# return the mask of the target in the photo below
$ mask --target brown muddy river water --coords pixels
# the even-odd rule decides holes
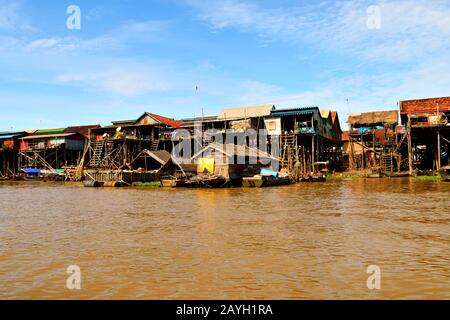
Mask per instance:
[[[297,185],[260,189],[223,189],[217,190],[148,188],[144,189],[92,189],[73,184],[39,183],[0,183],[0,299],[55,299],[268,299],[366,299],[383,299],[450,298],[450,183],[397,179],[387,180],[370,179]],[[66,286],[68,265],[78,265],[81,270],[81,291],[71,291]],[[381,290],[369,290],[366,283],[369,276],[366,272],[369,265],[378,265],[381,271]]]

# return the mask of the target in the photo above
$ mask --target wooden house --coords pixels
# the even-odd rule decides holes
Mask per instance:
[[[0,178],[4,178],[11,177],[17,174],[18,170],[18,163],[17,161],[20,144],[20,138],[25,136],[29,133],[25,132],[0,132]]]
[[[240,184],[243,177],[252,177],[260,172],[261,167],[269,167],[272,163],[277,167],[279,159],[272,156],[266,152],[261,150],[243,145],[236,145],[231,143],[223,144],[211,143],[196,154],[190,159],[197,164],[197,174],[212,173],[224,177],[233,184]]]
[[[88,140],[86,134],[90,129],[99,127],[99,125],[92,125],[88,126],[84,126],[64,128],[52,129],[38,130],[31,134],[20,138],[20,143],[18,159],[20,169],[27,168],[37,168],[49,170],[61,169],[71,167],[76,167],[82,158],[84,147]]]
[[[395,171],[399,171],[401,167],[401,157],[398,146],[399,138],[397,134],[397,130],[399,115],[398,110],[390,110],[386,111],[382,111],[359,113],[351,114],[348,119],[350,129],[347,133],[347,140],[344,145],[345,154],[348,158],[349,170],[363,170],[367,169],[380,170],[387,174],[391,174]]]
[[[450,119],[450,97],[442,97],[438,98],[431,98],[399,101],[399,105],[402,122],[406,127],[408,150],[407,149],[409,171],[412,174],[414,170],[431,170],[436,172],[449,163]]]

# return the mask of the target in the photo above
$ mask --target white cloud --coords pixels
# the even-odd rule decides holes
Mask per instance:
[[[72,82],[83,81],[86,79],[84,74],[73,74],[67,73],[69,74],[62,74],[57,76],[56,79],[57,81],[62,82]]]
[[[41,39],[35,40],[30,43],[28,47],[29,48],[31,49],[48,48],[54,47],[59,42],[57,39],[53,38],[43,38]]]
[[[152,41],[161,36],[168,24],[162,21],[140,21],[138,22],[130,22],[123,24],[117,28],[111,30],[100,35],[88,38],[76,37],[75,36],[55,38],[42,38],[31,41],[26,47],[27,50],[40,49],[46,49],[47,51],[55,53],[71,51],[87,52],[112,50],[133,43],[139,43]]]
[[[34,29],[26,19],[20,15],[21,6],[19,2],[15,1],[0,0],[0,29],[9,30],[17,30],[30,31]]]
[[[219,0],[206,2],[198,0],[187,0],[199,13],[199,18],[210,23],[213,29],[233,28],[247,32],[255,32],[259,37],[284,41],[290,43],[305,43],[332,51],[354,54],[362,58],[400,60],[414,58],[432,54],[440,50],[446,50],[450,49],[450,44],[447,40],[450,36],[450,5],[448,1],[442,0],[429,1],[413,0],[403,0],[393,1],[381,0],[377,2],[367,1],[324,1],[313,4],[299,5],[292,7],[268,8],[255,1],[229,0]],[[381,28],[377,30],[368,30],[367,25],[368,15],[366,10],[369,6],[374,4],[379,6],[381,10]]]
[[[135,96],[154,91],[165,91],[169,88],[169,84],[165,81],[151,75],[139,72],[119,71],[115,71],[94,75],[94,80],[98,80],[102,88],[108,91],[125,96]]]
[[[61,74],[56,77],[57,82],[80,84],[86,88],[92,89],[93,87],[113,94],[129,97],[137,96],[152,92],[159,92],[168,90],[170,87],[170,82],[149,71],[123,70],[109,70],[105,71],[101,71],[81,73],[69,73]]]

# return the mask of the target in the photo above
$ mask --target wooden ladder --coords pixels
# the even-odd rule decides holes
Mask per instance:
[[[282,167],[286,167],[287,168],[292,169],[293,163],[294,163],[295,151],[295,135],[291,134],[283,136],[282,141],[282,154],[281,163]]]
[[[383,154],[381,160],[381,164],[384,172],[390,172],[390,174],[393,170],[393,158],[392,153],[388,153],[390,154]]]
[[[90,167],[97,167],[101,164],[104,146],[105,144],[105,140],[101,140],[93,143],[93,153],[89,163]]]

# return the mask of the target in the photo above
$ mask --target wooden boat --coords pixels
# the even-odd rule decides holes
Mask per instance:
[[[314,175],[310,177],[310,182],[325,182],[326,180],[326,176],[322,175]]]
[[[127,186],[127,184],[123,182],[117,181],[106,181],[108,182],[104,182],[103,187],[107,187],[118,188]]]
[[[165,179],[161,180],[161,183],[162,187],[176,187],[177,185],[177,180],[175,179]]]
[[[244,177],[242,183],[243,187],[255,187],[257,188],[262,187],[266,187],[283,185],[287,185],[291,183],[291,179],[288,177],[275,177],[272,175],[256,175],[252,177]]]
[[[440,169],[439,173],[441,176],[443,181],[450,181],[450,166],[445,166]]]
[[[372,173],[370,174],[369,174],[365,177],[370,178],[380,178],[382,177],[380,173]]]
[[[188,180],[188,182],[193,183],[198,183],[198,187],[209,188],[222,188],[227,186],[228,184],[228,179],[227,179],[223,176],[215,174],[207,173],[209,174],[198,175]]]
[[[404,177],[408,177],[410,176],[409,172],[394,172],[392,173],[385,173],[386,176],[390,178],[397,178]]]
[[[93,188],[103,187],[104,183],[103,182],[95,181],[85,180],[83,183],[84,186],[87,187],[95,187]]]
[[[324,175],[308,175],[310,176],[305,176],[301,177],[299,181],[302,182],[325,182],[326,180],[326,176]]]
[[[165,179],[161,180],[161,183],[162,187],[167,187],[171,188],[178,187],[191,188],[200,186],[198,181],[182,178],[184,179]]]

